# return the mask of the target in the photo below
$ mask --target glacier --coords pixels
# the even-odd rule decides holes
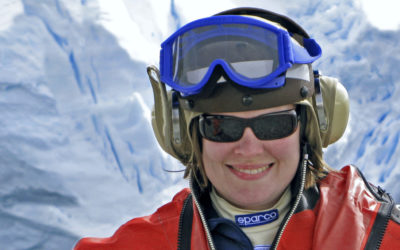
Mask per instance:
[[[211,15],[226,9],[240,6],[239,1],[229,0],[196,2],[181,0],[151,0],[147,1],[131,0],[110,1],[104,0],[1,0],[0,5],[0,237],[0,249],[71,249],[77,240],[84,236],[108,237],[122,224],[132,218],[150,213],[173,196],[176,191],[188,185],[180,173],[168,173],[164,169],[176,171],[183,168],[178,162],[164,153],[158,145],[151,129],[150,116],[153,99],[151,88],[146,75],[146,65],[157,64],[160,43],[178,27],[194,19]],[[289,0],[284,2],[255,0],[250,2],[250,6],[264,8],[286,14],[301,24],[322,46],[323,56],[315,65],[323,74],[339,78],[349,91],[351,110],[349,125],[343,138],[325,150],[326,161],[335,168],[348,164],[356,164],[371,182],[382,187],[400,202],[400,168],[399,164],[400,145],[400,72],[398,68],[400,57],[400,30],[381,30],[371,25],[356,0],[301,1]]]

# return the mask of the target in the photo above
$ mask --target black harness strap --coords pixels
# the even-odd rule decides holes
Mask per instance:
[[[391,196],[378,186],[378,187],[373,186],[367,181],[362,173],[357,169],[358,173],[363,180],[367,188],[381,205],[379,209],[375,220],[370,234],[365,247],[364,250],[380,249],[381,244],[388,224],[395,204]]]
[[[191,237],[192,227],[193,213],[192,196],[190,193],[185,200],[182,209],[180,216],[178,232],[178,250],[190,250],[191,246]]]
[[[369,237],[365,247],[366,250],[379,249],[383,239],[387,225],[389,221],[391,215],[391,211],[394,205],[394,203],[381,203],[381,206],[379,210],[374,223]]]

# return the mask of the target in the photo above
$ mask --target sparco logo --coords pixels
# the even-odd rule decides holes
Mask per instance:
[[[273,222],[279,218],[278,209],[273,209],[275,210],[269,210],[269,211],[251,214],[241,215],[236,215],[235,218],[236,224],[241,227],[249,227],[262,225]]]

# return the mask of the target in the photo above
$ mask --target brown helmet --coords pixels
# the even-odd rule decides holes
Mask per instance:
[[[289,104],[300,105],[306,112],[306,122],[303,136],[310,146],[312,151],[312,159],[322,159],[322,149],[338,140],[343,134],[347,125],[349,113],[349,105],[347,92],[343,86],[337,79],[321,75],[314,71],[311,64],[298,64],[287,70],[285,77],[285,83],[283,87],[272,89],[255,89],[238,85],[227,76],[222,69],[216,69],[217,74],[209,80],[203,91],[198,94],[188,96],[184,96],[173,90],[167,91],[164,83],[160,81],[159,70],[153,66],[147,68],[154,93],[155,102],[152,114],[152,125],[157,139],[162,148],[168,153],[179,160],[187,166],[193,164],[194,149],[198,148],[199,141],[193,141],[192,134],[192,125],[201,113],[246,111],[267,108]],[[216,15],[242,15],[263,20],[286,29],[301,46],[304,38],[309,38],[308,34],[297,24],[287,17],[261,9],[249,8],[238,8],[222,12]],[[295,76],[298,71],[305,71],[307,76],[299,78]],[[316,165],[317,171],[323,171],[323,166]]]

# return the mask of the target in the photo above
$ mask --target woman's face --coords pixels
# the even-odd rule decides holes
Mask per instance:
[[[279,199],[292,180],[296,172],[300,158],[299,126],[297,126],[296,131],[288,137],[274,140],[259,140],[249,127],[245,128],[242,138],[237,141],[225,143],[211,141],[206,139],[202,138],[203,148],[202,157],[206,175],[217,191],[219,195],[238,207],[246,209],[267,209],[273,206]],[[251,111],[222,113],[217,113],[220,114],[234,116],[242,118],[252,118],[263,114],[294,109],[294,105],[286,105],[277,107]]]

